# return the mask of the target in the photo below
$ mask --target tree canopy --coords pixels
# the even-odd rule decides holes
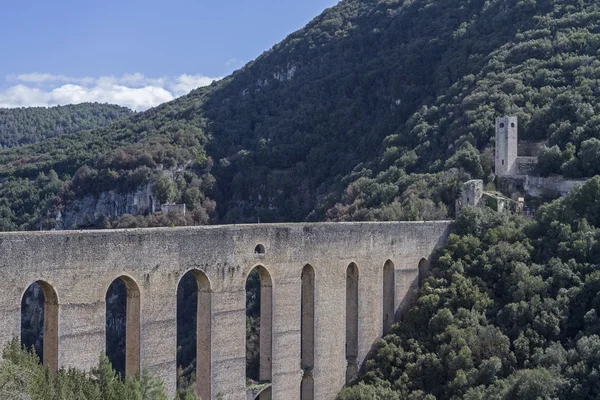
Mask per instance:
[[[133,114],[128,108],[108,104],[88,103],[75,105],[59,106],[48,108],[40,107],[26,108],[0,109],[0,147],[12,147],[32,143],[63,134],[68,134],[87,129],[97,128]]]
[[[357,385],[343,390],[338,396],[339,400],[365,399],[540,399],[591,399],[600,395],[597,377],[600,365],[597,351],[600,345],[600,305],[597,294],[600,289],[600,273],[596,267],[600,261],[600,220],[598,216],[600,177],[595,177],[566,197],[543,206],[535,221],[526,221],[520,217],[497,213],[487,208],[465,208],[456,220],[455,231],[432,267],[432,274],[424,283],[415,306],[411,308],[405,321],[395,325],[392,332],[377,343],[375,351]]]

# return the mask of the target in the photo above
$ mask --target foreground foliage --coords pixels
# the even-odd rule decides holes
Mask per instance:
[[[134,379],[122,379],[116,374],[106,356],[101,357],[98,366],[88,373],[72,369],[67,370],[62,369],[55,375],[41,365],[39,359],[36,354],[22,349],[17,340],[12,340],[3,350],[3,358],[0,364],[0,398],[8,400],[154,400],[167,400],[162,383],[144,368],[141,374]],[[196,397],[187,396],[185,400],[192,400]]]
[[[542,207],[535,222],[495,213],[486,208],[467,208],[457,219],[454,232],[433,267],[433,274],[424,283],[417,302],[404,321],[396,325],[392,333],[379,341],[374,357],[368,361],[358,384],[341,392],[338,400],[368,399],[551,399],[587,399],[600,397],[600,318],[599,311],[600,271],[596,268],[600,261],[600,177],[596,177],[564,198]]]

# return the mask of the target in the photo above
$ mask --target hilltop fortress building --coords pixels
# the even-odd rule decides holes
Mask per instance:
[[[504,117],[502,118],[497,118],[496,123],[495,148],[495,176],[510,176],[516,174],[518,153],[518,121],[516,117]]]
[[[494,192],[485,191],[483,181],[477,179],[469,181],[463,184],[461,196],[456,203],[456,211],[467,205],[474,206],[486,204],[499,211],[508,210],[523,212],[525,196],[534,197],[548,197],[565,196],[576,186],[582,184],[586,180],[568,180],[559,175],[544,177],[540,176],[537,171],[537,154],[546,142],[539,142],[519,141],[518,132],[519,126],[517,116],[507,116],[496,119],[495,128],[495,168],[496,184],[500,192]],[[501,192],[512,194],[512,198],[504,197]]]
[[[537,154],[539,150],[546,142],[537,142],[519,141],[518,136],[518,119],[514,116],[509,116],[496,119],[495,136],[495,175],[498,177],[520,177],[533,176],[537,175]]]
[[[537,155],[541,147],[545,145],[545,142],[539,142],[519,141],[518,134],[518,120],[516,116],[507,116],[496,119],[495,136],[495,172],[498,187],[505,192],[515,192],[522,196],[541,197],[549,197],[564,196],[576,186],[586,181],[584,180],[568,180],[559,175],[547,177],[538,176],[537,167]]]

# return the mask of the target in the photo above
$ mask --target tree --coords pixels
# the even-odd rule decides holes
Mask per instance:
[[[479,153],[469,142],[465,142],[454,155],[447,160],[444,166],[446,169],[455,168],[462,168],[471,175],[472,178],[483,178],[483,168],[481,164]]]
[[[164,175],[160,175],[155,182],[154,189],[154,193],[158,201],[162,204],[167,204],[171,202],[175,199],[177,189],[175,184],[168,176]]]
[[[551,174],[559,174],[561,171],[561,167],[563,163],[563,156],[558,146],[556,145],[549,148],[544,145],[539,151],[537,164],[539,173],[543,176],[547,176]]]
[[[600,140],[596,138],[591,138],[581,143],[581,147],[579,151],[579,158],[581,162],[581,166],[585,176],[593,176],[600,173]]]

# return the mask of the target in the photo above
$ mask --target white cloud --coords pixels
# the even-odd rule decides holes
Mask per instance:
[[[141,111],[171,100],[201,86],[205,86],[220,78],[212,78],[201,75],[194,75],[184,74],[177,77],[170,77],[150,78],[140,73],[128,74],[119,77],[111,76],[104,76],[96,78],[85,77],[81,78],[43,73],[30,73],[7,76],[6,81],[13,84],[6,89],[0,89],[0,108],[26,107],[33,106],[50,106],[94,102],[117,104]]]
[[[178,77],[175,82],[170,86],[172,91],[174,95],[179,96],[189,93],[192,90],[199,87],[206,86],[210,85],[215,79],[207,77],[196,75],[189,75],[185,74]]]

